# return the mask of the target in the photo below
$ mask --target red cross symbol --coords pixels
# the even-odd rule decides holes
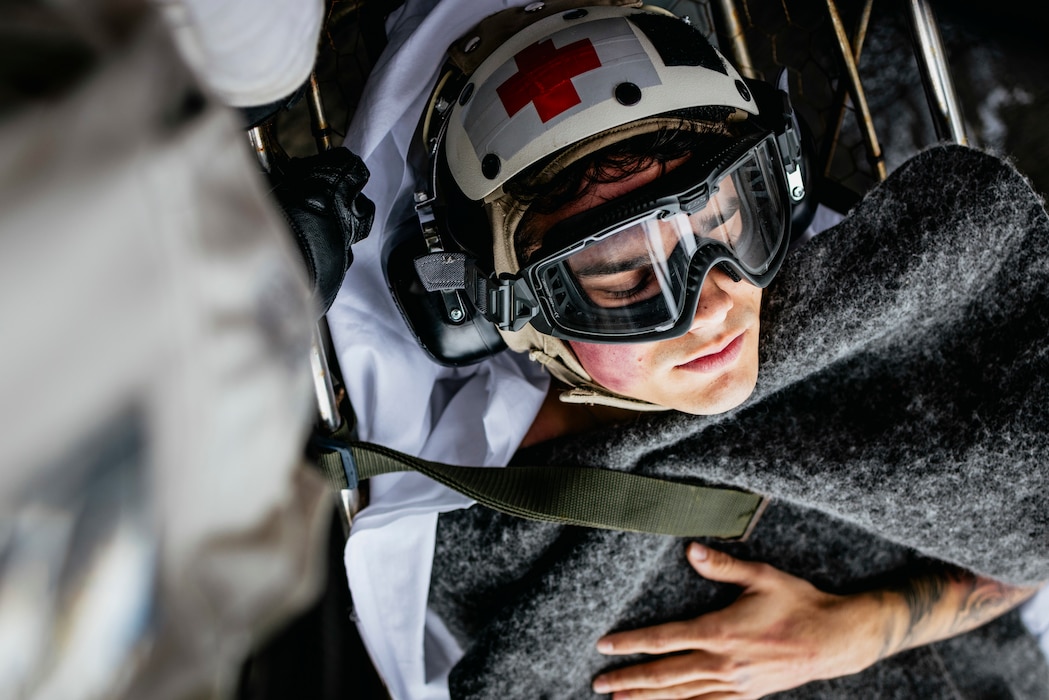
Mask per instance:
[[[600,67],[601,63],[590,39],[582,39],[571,43],[559,49],[554,47],[552,40],[547,39],[524,49],[514,57],[519,71],[497,87],[497,93],[508,115],[512,117],[529,103],[533,103],[543,124],[579,103],[581,99],[572,83],[572,78]]]

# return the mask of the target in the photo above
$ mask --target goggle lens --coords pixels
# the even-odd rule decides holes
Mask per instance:
[[[786,215],[780,189],[775,186],[769,142],[764,140],[727,170],[709,187],[710,193],[700,207],[693,211],[655,210],[618,227],[596,234],[535,266],[540,289],[551,304],[558,326],[571,332],[612,336],[626,336],[669,329],[696,305],[697,294],[689,294],[691,278],[700,277],[690,287],[697,291],[710,268],[724,261],[732,265],[757,284],[773,264],[786,236]]]

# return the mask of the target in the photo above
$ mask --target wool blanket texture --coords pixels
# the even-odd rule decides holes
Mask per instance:
[[[768,494],[773,500],[748,542],[710,543],[739,558],[764,561],[836,594],[871,589],[948,562],[1016,584],[1049,580],[1049,501],[1045,490],[1049,448],[1049,222],[1042,199],[1008,161],[972,148],[943,144],[917,154],[866,195],[840,224],[791,253],[763,301],[760,380],[750,400],[723,415],[643,414],[631,423],[538,445],[516,455],[517,463],[597,466],[700,484],[728,485]],[[464,646],[465,654],[449,678],[453,698],[594,698],[589,682],[600,671],[639,660],[599,655],[594,644],[604,633],[692,617],[727,606],[740,589],[700,578],[685,560],[686,539],[530,522],[478,507],[440,515],[430,602]],[[1049,698],[1049,670],[1033,639],[1012,612],[969,634],[892,656],[855,675],[807,684],[776,698]]]

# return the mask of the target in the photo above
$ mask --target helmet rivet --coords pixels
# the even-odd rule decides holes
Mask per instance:
[[[545,2],[534,2],[527,5],[524,9],[525,12],[536,12],[541,10],[545,8]]]
[[[459,97],[458,101],[460,106],[464,106],[469,100],[474,90],[474,84],[469,82],[463,89]]]
[[[744,82],[740,80],[736,80],[735,85],[739,93],[744,100],[748,102],[751,101],[751,94],[748,88]]]
[[[584,17],[588,14],[586,9],[581,9],[572,10],[567,12],[562,15],[563,19],[568,20],[572,20],[579,19]]]
[[[464,316],[463,310],[459,308],[453,308],[449,310],[449,316],[452,321],[457,323],[463,320]]]
[[[793,188],[791,192],[792,197],[796,200],[800,201],[805,195],[805,190],[803,186],[799,185]]]
[[[629,82],[624,82],[617,85],[614,89],[614,94],[615,98],[621,105],[630,106],[637,104],[640,100],[642,95],[640,88],[636,84]]]
[[[498,174],[501,168],[501,162],[497,154],[489,153],[482,158],[481,168],[482,174],[488,179],[494,179]]]
[[[473,51],[477,48],[481,41],[480,37],[475,36],[466,41],[464,46],[463,51],[469,53]]]

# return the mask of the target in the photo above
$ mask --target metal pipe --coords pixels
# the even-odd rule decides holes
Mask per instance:
[[[267,173],[271,171],[272,165],[270,158],[271,153],[267,136],[262,126],[255,126],[248,130],[249,141],[254,149],[256,157],[262,170]]]
[[[720,14],[724,25],[723,32],[730,43],[729,51],[732,56],[732,62],[743,77],[754,79],[759,77],[751,58],[737,10],[733,0],[718,0],[721,10]]]
[[[325,321],[323,319],[314,327],[310,353],[310,363],[319,416],[320,420],[329,431],[333,432],[341,426],[342,422],[331,376],[325,347],[326,335]],[[274,141],[268,128],[264,126],[257,126],[248,130],[249,139],[255,150],[257,159],[264,171],[270,172],[275,164],[274,157],[283,153]]]
[[[326,117],[318,81],[315,73],[311,73],[309,80],[309,88],[307,92],[308,105],[311,118],[311,129],[319,152],[326,151],[332,149],[332,130]]]
[[[333,433],[341,427],[343,419],[338,409],[338,404],[326,351],[326,321],[322,318],[315,327],[311,344],[310,363],[315,393],[317,400],[318,415],[323,425],[329,432]]]
[[[854,59],[857,65],[860,60],[864,44],[872,10],[873,0],[866,0],[863,8],[861,12],[861,16],[857,24],[857,29],[852,44]]]
[[[839,85],[836,98],[836,102],[840,103],[836,121],[832,130],[832,134],[828,142],[824,164],[824,176],[829,175],[831,165],[840,135],[841,130],[847,110],[848,91],[843,85]],[[852,49],[853,59],[858,67],[869,24],[873,4],[873,0],[866,0],[863,7],[852,42]]]
[[[330,337],[326,320],[322,318],[314,325],[309,358],[319,421],[329,434],[336,432],[343,424],[332,376],[332,365],[329,361],[326,348]],[[265,172],[270,172],[278,160],[288,156],[273,135],[267,124],[248,129],[248,136],[260,165]],[[325,120],[315,75],[311,74],[309,103],[312,129],[317,141],[318,149],[322,151],[331,150],[330,131]],[[345,517],[343,524],[347,530],[353,518],[362,506],[364,496],[359,489],[342,489],[339,497]]]
[[[310,358],[315,390],[318,400],[318,411],[321,421],[329,431],[334,432],[342,425],[342,417],[340,413],[331,373],[331,364],[327,356],[328,332],[326,321],[323,317],[315,328]],[[325,152],[332,148],[331,136],[332,132],[325,115],[318,81],[315,72],[311,72],[307,94],[312,132],[319,152]]]
[[[925,0],[909,0],[908,4],[910,25],[920,72],[932,115],[935,130],[938,138],[964,145],[968,143],[958,101],[956,97],[943,43],[930,4]]]
[[[880,180],[884,180],[887,174],[884,158],[874,128],[873,123],[860,79],[856,62],[841,18],[834,0],[826,0],[828,10],[838,42],[841,55],[849,82],[850,95],[859,113],[861,130],[863,134],[870,162]]]
[[[337,366],[326,356],[330,335],[326,319],[322,317],[315,326],[310,356],[310,361],[318,407],[318,416],[323,426],[330,434],[342,428],[344,420],[340,412],[332,375],[333,368]],[[332,149],[332,131],[324,110],[322,97],[315,71],[310,74],[307,98],[312,132],[318,151],[323,153]],[[342,509],[344,534],[348,535],[350,526],[356,514],[363,506],[365,496],[360,488],[340,490],[339,498]]]

